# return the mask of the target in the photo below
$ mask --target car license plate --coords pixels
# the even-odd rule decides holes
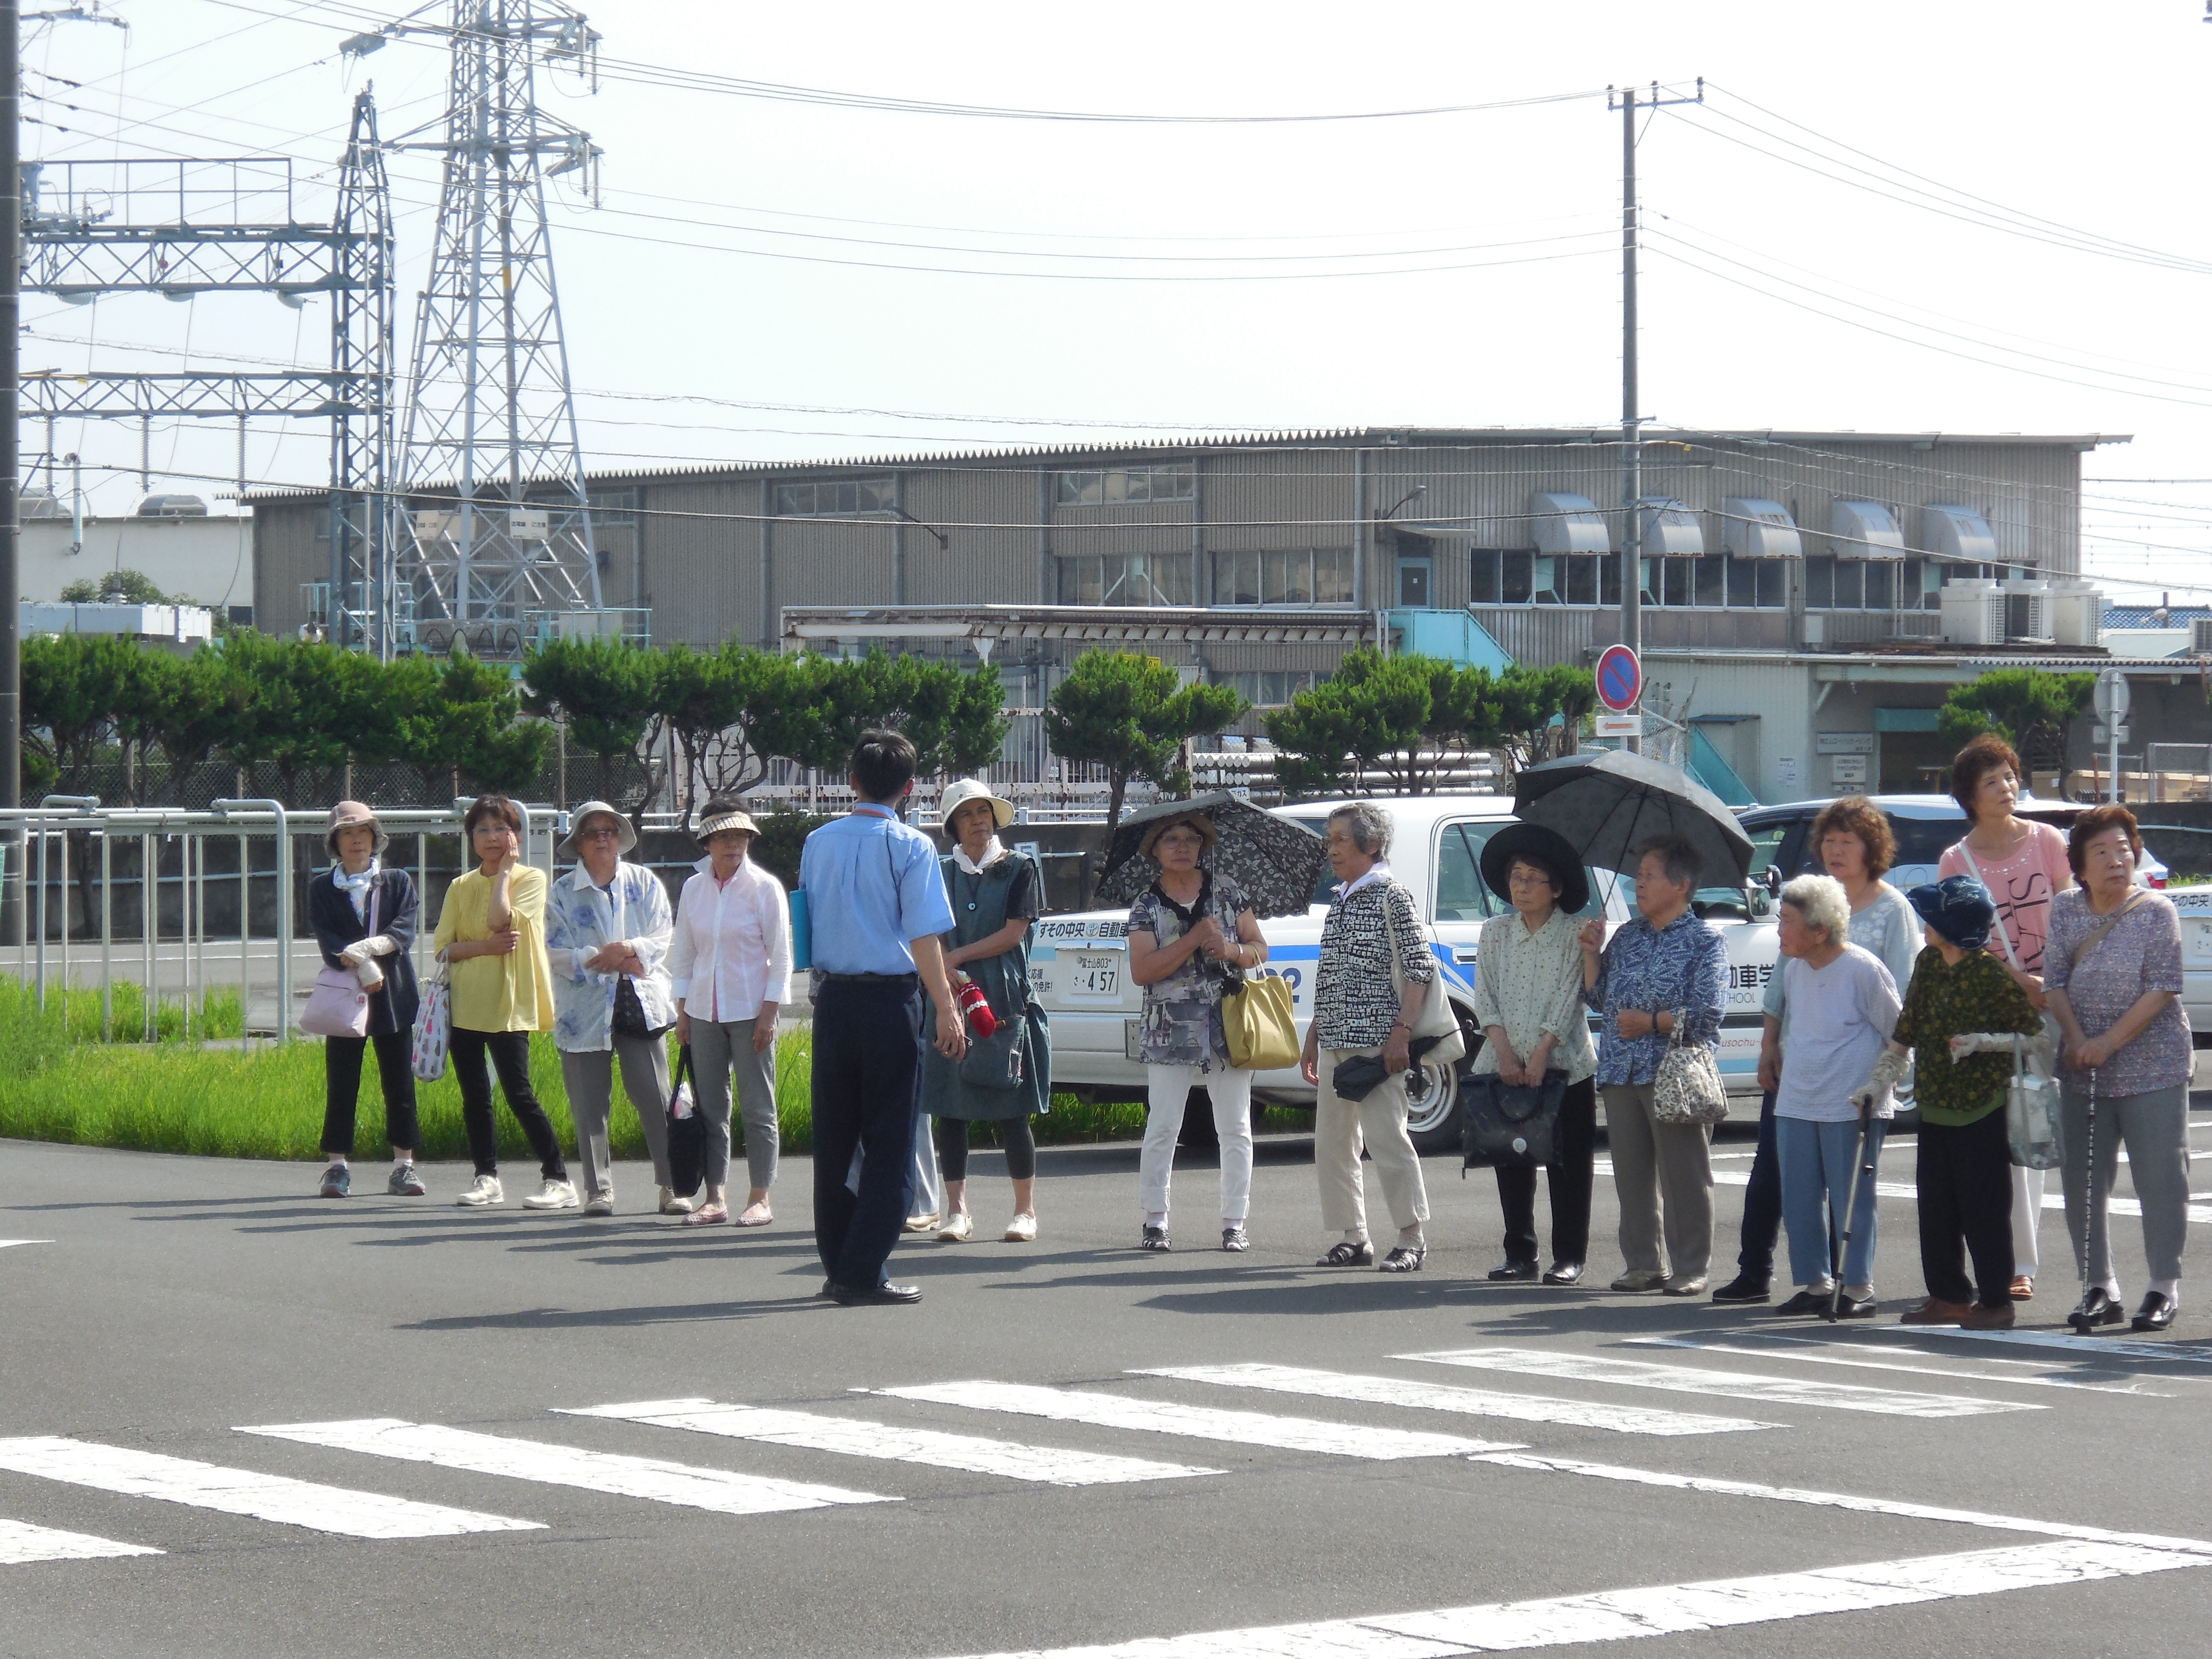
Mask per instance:
[[[1124,1020],[1125,1056],[1132,1063],[1141,1063],[1141,1019],[1132,1018]]]
[[[1080,953],[1061,958],[1066,965],[1066,988],[1063,994],[1071,1000],[1119,1001],[1121,992],[1121,958],[1117,955]]]

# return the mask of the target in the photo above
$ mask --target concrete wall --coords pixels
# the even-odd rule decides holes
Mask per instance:
[[[254,520],[243,516],[143,520],[134,517],[87,519],[82,550],[70,552],[74,534],[70,520],[27,519],[21,525],[20,565],[21,598],[40,601],[58,601],[64,586],[82,580],[98,580],[118,568],[136,568],[167,593],[211,607],[255,604]]]

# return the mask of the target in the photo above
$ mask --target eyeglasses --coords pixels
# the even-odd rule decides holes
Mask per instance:
[[[589,828],[578,832],[578,838],[586,841],[618,840],[620,833],[616,827],[609,825],[600,825]]]

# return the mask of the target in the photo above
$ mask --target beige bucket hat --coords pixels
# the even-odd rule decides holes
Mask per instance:
[[[1197,832],[1202,839],[1201,857],[1212,852],[1218,840],[1218,831],[1211,817],[1201,812],[1193,812],[1163,818],[1148,828],[1141,839],[1139,850],[1141,855],[1149,858],[1153,857],[1156,843],[1167,830],[1180,825],[1187,825]]]
[[[951,834],[951,820],[961,807],[978,799],[989,801],[993,807],[995,826],[1000,829],[1009,827],[1016,821],[1017,811],[1012,802],[993,793],[988,785],[976,779],[961,779],[949,786],[938,804],[940,823],[947,835]]]
[[[370,807],[363,803],[346,799],[336,804],[329,814],[325,834],[326,847],[334,858],[339,856],[335,836],[341,829],[366,826],[374,831],[373,856],[380,857],[389,845],[389,836]]]
[[[583,829],[592,817],[606,815],[614,820],[617,829],[618,852],[625,855],[637,846],[637,833],[629,817],[605,801],[592,799],[581,804],[571,813],[569,832],[556,848],[556,855],[566,860],[580,857],[580,840]]]

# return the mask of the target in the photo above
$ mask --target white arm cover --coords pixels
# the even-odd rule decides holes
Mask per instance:
[[[1877,1060],[1867,1082],[1849,1097],[1852,1104],[1863,1109],[1874,1107],[1891,1092],[1904,1076],[1909,1062],[1908,1054],[1886,1048]]]

